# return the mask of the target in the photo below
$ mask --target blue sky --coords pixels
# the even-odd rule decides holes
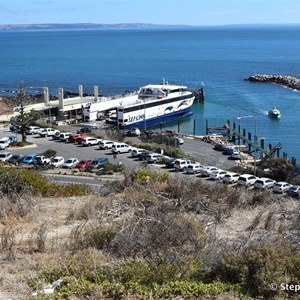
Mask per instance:
[[[126,23],[146,23],[179,25],[183,24],[190,25],[216,25],[239,24],[300,23],[300,0],[0,0],[0,24],[27,24],[50,23],[96,23],[103,24]]]

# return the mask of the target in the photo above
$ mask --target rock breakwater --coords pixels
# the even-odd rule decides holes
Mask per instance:
[[[261,74],[258,74],[248,77],[246,80],[254,82],[269,82],[274,83],[293,89],[300,90],[300,79],[299,77],[284,75],[269,75]]]

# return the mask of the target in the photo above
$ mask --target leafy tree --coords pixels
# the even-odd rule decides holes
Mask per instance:
[[[20,108],[19,113],[19,114],[16,119],[16,123],[22,127],[20,129],[22,137],[22,143],[26,142],[26,127],[36,121],[40,118],[40,114],[35,112],[25,112],[24,107],[32,102],[31,97],[26,95],[24,89],[23,84],[20,84],[19,92],[17,98],[17,102]]]

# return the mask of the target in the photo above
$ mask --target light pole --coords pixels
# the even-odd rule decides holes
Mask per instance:
[[[256,159],[257,157],[256,158],[257,152],[257,142],[261,140],[264,140],[265,138],[266,137],[262,137],[258,139],[257,138],[256,136],[255,141],[255,149],[254,164],[254,176],[256,176],[256,168],[257,170],[256,165]]]

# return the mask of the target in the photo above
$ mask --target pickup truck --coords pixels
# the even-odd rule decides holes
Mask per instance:
[[[52,128],[42,128],[40,131],[39,135],[42,137],[46,137],[55,135],[55,134],[59,131]]]
[[[51,159],[46,157],[42,155],[37,155],[34,159],[34,164],[39,165],[41,165],[50,164],[51,160]]]

